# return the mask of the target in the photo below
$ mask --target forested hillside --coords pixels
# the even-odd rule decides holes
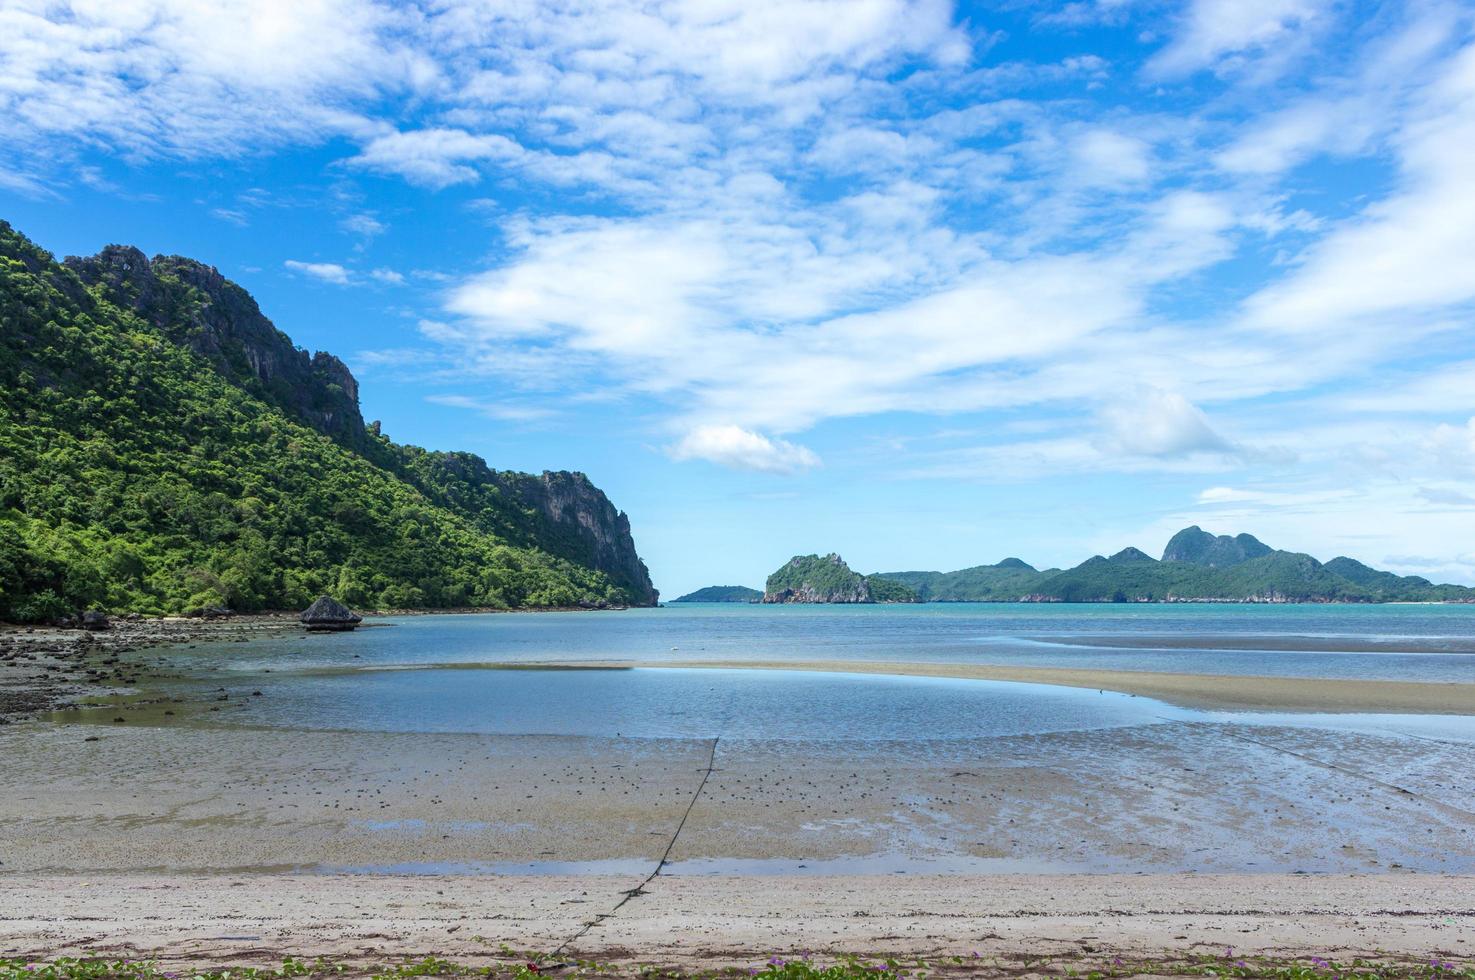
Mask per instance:
[[[0,620],[42,621],[89,607],[158,614],[219,605],[240,611],[303,607],[322,591],[362,607],[545,606],[654,603],[656,594],[631,542],[628,520],[580,473],[513,474],[492,470],[480,458],[397,445],[361,419],[353,377],[336,357],[300,351],[260,313],[250,295],[206,265],[174,256],[149,260],[136,250],[114,246],[95,257],[62,264],[0,221]]]

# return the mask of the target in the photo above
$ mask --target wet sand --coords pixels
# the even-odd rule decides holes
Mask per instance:
[[[1196,674],[1140,671],[917,662],[692,660],[553,664],[548,666],[764,669],[956,678],[1045,684],[1128,693],[1191,708],[1240,710],[1475,715],[1475,684]]]
[[[301,732],[180,726],[15,724],[0,732],[0,873],[201,872],[356,870],[504,872],[648,869],[669,849],[668,873],[952,871],[956,872],[1475,872],[1475,743],[1291,727],[1174,722],[1122,728],[983,738],[881,742],[599,738],[403,733]]]
[[[91,875],[84,877],[10,876],[0,890],[0,955],[44,957],[66,954],[154,959],[165,969],[227,963],[271,965],[286,955],[308,958],[322,955],[350,965],[434,954],[470,964],[488,961],[502,944],[624,966],[638,963],[680,968],[758,965],[771,954],[960,955],[1001,961],[1003,972],[1018,974],[1022,957],[1051,959],[1049,974],[1111,962],[1113,956],[1234,955],[1466,959],[1475,953],[1475,879],[1432,876],[1090,876],[759,878],[658,878],[611,916],[608,912],[639,879],[617,876],[477,878]]]

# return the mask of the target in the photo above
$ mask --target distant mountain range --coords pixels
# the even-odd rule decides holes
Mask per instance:
[[[671,602],[718,602],[739,603],[756,602],[762,599],[763,591],[742,586],[709,586],[676,598]]]
[[[1166,545],[1161,561],[1131,546],[1109,557],[1096,556],[1070,569],[1038,569],[1017,558],[950,572],[924,571],[885,572],[867,576],[852,571],[837,555],[796,557],[769,578],[763,602],[862,603],[884,601],[957,602],[1326,602],[1475,601],[1475,589],[1377,570],[1351,558],[1339,557],[1323,563],[1309,555],[1274,549],[1248,534],[1215,536],[1194,525],[1177,533]]]

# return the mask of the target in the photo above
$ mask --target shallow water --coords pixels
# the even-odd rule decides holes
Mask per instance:
[[[385,619],[351,634],[299,636],[171,654],[177,659],[192,654],[197,666],[251,671],[288,668],[560,661],[788,660],[913,661],[1364,679],[1475,682],[1475,605],[1392,605],[1383,606],[943,604],[872,606],[769,606],[738,604],[696,604],[608,613],[563,613],[419,616]]]
[[[250,725],[341,730],[655,738],[729,738],[842,741],[971,738],[1105,729],[1155,723],[1192,714],[1155,701],[1123,694],[1040,685],[964,680],[787,671],[664,668],[601,670],[403,670],[323,675],[273,674],[259,698],[247,697],[229,720]]]

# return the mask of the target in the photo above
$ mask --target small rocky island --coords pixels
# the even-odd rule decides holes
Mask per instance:
[[[917,602],[918,598],[915,591],[903,584],[874,576],[866,576],[852,571],[838,554],[796,556],[768,578],[761,602],[771,604],[794,603],[835,603],[856,604],[886,602]]]

